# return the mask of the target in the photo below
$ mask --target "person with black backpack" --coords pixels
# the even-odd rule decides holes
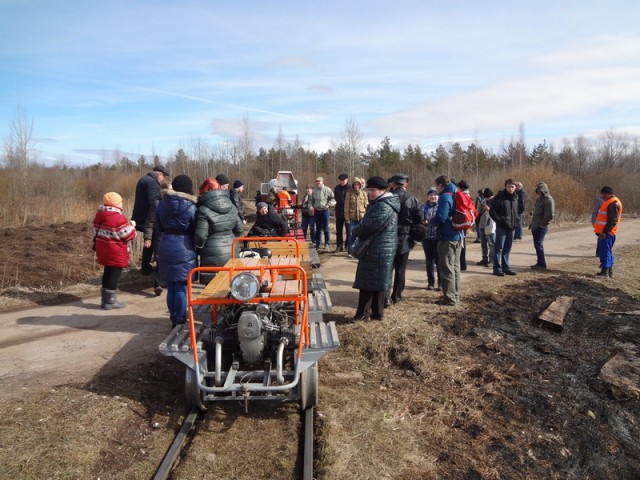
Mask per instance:
[[[398,303],[402,300],[402,293],[405,287],[405,277],[407,264],[410,251],[415,245],[415,238],[412,234],[412,229],[421,228],[420,240],[423,237],[424,231],[422,210],[419,202],[416,197],[407,192],[409,178],[407,174],[397,173],[391,179],[393,185],[390,192],[399,198],[401,208],[398,217],[398,224],[397,229],[398,239],[398,243],[393,265],[394,270],[393,287],[385,302],[385,307]]]

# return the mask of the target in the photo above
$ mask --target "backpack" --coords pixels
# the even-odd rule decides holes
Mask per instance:
[[[475,224],[475,220],[477,216],[477,211],[473,201],[469,195],[460,189],[455,192],[455,211],[452,217],[452,227],[454,231],[465,231]],[[448,192],[446,193],[453,196],[453,193]]]

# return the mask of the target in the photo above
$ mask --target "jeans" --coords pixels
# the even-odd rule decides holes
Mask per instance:
[[[616,239],[616,235],[608,234],[603,238],[598,237],[598,250],[600,261],[600,268],[612,268],[614,265],[614,256],[612,250]]]
[[[168,282],[167,287],[167,297],[166,301],[172,322],[179,323],[185,323],[186,319],[187,301],[187,282]]]
[[[535,248],[537,259],[536,265],[547,268],[544,252],[544,246],[543,244],[545,236],[549,228],[543,227],[532,231],[534,248]]]
[[[523,212],[519,212],[517,215],[517,219],[518,219],[515,229],[514,239],[522,239],[523,231]]]
[[[360,221],[349,221],[349,223],[347,226],[347,250],[349,253],[355,240],[355,238],[352,233],[355,227],[356,228],[360,223]]]
[[[426,269],[428,284],[430,286],[434,286],[435,282],[435,273],[438,269],[439,260],[438,255],[437,248],[439,240],[435,239],[423,239],[422,243],[424,252],[425,253]],[[440,284],[439,271],[438,273],[438,287]]]
[[[315,224],[314,217],[309,215],[304,215],[303,213],[302,217],[301,228],[303,231],[305,241],[308,237],[311,241],[315,241]],[[311,235],[307,236],[307,233],[308,229]]]
[[[493,272],[505,272],[510,271],[509,258],[514,236],[514,230],[510,230],[497,226],[496,229],[493,262]]]
[[[459,302],[460,286],[460,257],[462,246],[462,241],[452,241],[440,240],[438,244],[439,266],[439,276],[443,293],[446,301],[453,304]]]
[[[314,213],[314,219],[316,232],[315,233],[315,242],[317,246],[321,246],[321,239],[323,231],[324,233],[324,244],[328,246],[330,242],[329,223],[329,219],[330,213],[328,209],[327,210],[321,211],[316,210]]]

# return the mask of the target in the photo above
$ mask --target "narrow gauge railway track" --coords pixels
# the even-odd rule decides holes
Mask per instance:
[[[154,480],[165,480],[169,479],[179,459],[185,454],[184,450],[190,435],[195,435],[194,428],[201,413],[198,409],[193,408],[186,417],[154,476]],[[314,422],[314,408],[309,408],[302,412],[303,427],[302,432],[302,451],[303,455],[302,476],[302,480],[313,480],[313,476]]]

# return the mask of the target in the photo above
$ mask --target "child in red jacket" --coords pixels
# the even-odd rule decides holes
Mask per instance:
[[[128,243],[136,237],[135,222],[127,220],[123,214],[123,199],[117,192],[108,192],[103,197],[103,205],[99,206],[93,222],[95,237],[95,249],[98,263],[104,267],[101,292],[102,293],[101,308],[109,310],[123,308],[126,304],[118,302],[117,295],[118,282],[123,268],[129,264],[129,252]]]

